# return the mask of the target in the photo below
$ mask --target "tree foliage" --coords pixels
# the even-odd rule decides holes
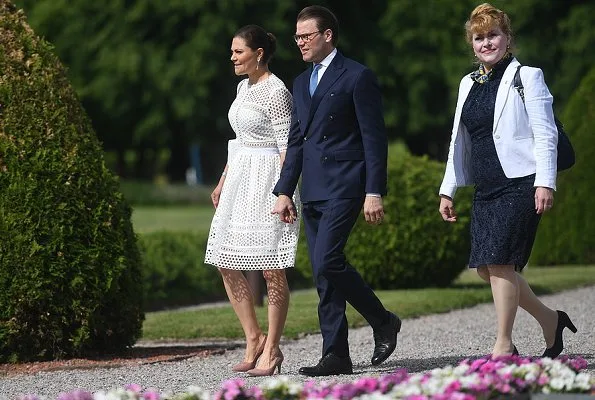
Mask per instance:
[[[192,143],[200,143],[207,181],[217,177],[225,160],[225,141],[233,136],[227,121],[227,111],[234,96],[237,82],[229,63],[229,44],[234,31],[244,24],[257,23],[278,37],[278,54],[271,67],[274,72],[290,86],[294,77],[305,68],[291,35],[294,31],[296,14],[310,2],[283,0],[175,0],[164,2],[149,0],[106,0],[102,2],[83,0],[20,0],[33,26],[55,44],[59,56],[70,69],[70,76],[106,148],[118,154],[120,173],[142,178],[151,177],[156,170],[158,149],[170,151],[168,174],[178,180],[188,164],[187,148]],[[442,161],[446,156],[458,83],[461,76],[474,68],[471,50],[464,38],[464,23],[478,2],[469,0],[428,0],[424,2],[405,0],[381,0],[364,3],[354,0],[328,0],[317,2],[332,9],[340,20],[340,49],[348,55],[367,64],[377,73],[382,86],[385,103],[385,116],[391,137],[404,139],[414,154],[425,154]],[[595,42],[593,28],[595,4],[578,0],[527,0],[516,2],[493,0],[493,4],[507,12],[511,18],[521,63],[542,68],[560,111],[594,60],[595,56],[587,51]],[[133,150],[136,155],[136,171],[125,171],[122,167],[126,150]]]

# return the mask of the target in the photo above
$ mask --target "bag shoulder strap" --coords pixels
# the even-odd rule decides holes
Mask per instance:
[[[514,88],[516,89],[520,96],[524,104],[525,101],[524,94],[524,87],[521,78],[520,73],[521,65],[519,65],[515,73],[513,81]]]

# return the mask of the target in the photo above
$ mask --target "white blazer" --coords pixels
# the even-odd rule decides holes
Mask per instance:
[[[514,86],[513,81],[517,68],[521,64],[514,58],[504,72],[496,97],[493,131],[493,138],[498,158],[507,177],[514,178],[535,174],[534,185],[556,189],[557,157],[557,147],[558,135],[552,107],[553,98],[544,80],[543,73],[539,68],[525,66],[521,68],[521,79],[524,87],[525,105]],[[461,121],[461,112],[466,99],[474,82],[467,74],[460,83],[448,157],[444,176],[439,193],[453,198],[458,186],[474,185],[470,166],[471,156],[471,139],[466,127]]]

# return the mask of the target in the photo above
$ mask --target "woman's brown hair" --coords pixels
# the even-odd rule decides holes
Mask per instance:
[[[486,33],[495,27],[500,28],[504,34],[509,38],[509,50],[513,48],[513,33],[510,20],[507,14],[488,3],[483,3],[475,8],[471,13],[469,19],[465,24],[466,38],[468,42],[472,44],[473,34],[478,33]]]

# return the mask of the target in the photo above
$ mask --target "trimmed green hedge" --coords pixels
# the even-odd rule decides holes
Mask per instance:
[[[551,211],[544,214],[540,224],[530,262],[539,265],[572,264],[595,264],[595,211],[590,202],[595,190],[595,146],[593,142],[593,128],[595,124],[595,66],[585,77],[567,105],[562,119],[576,153],[576,164],[569,170],[561,172],[558,176],[556,192],[554,196],[554,206]]]
[[[140,255],[130,219],[131,211],[118,190],[118,181],[105,166],[102,149],[58,59],[53,55],[51,46],[36,36],[26,22],[23,13],[6,0],[0,0],[0,155],[0,361],[19,361],[77,356],[99,351],[104,353],[121,350],[133,344],[140,335],[143,318]]]
[[[178,231],[160,231],[140,235],[139,242],[143,260],[143,280],[146,312],[167,308],[198,304],[211,301],[227,299],[222,280],[217,268],[211,265],[204,264],[204,259],[208,233],[198,233]],[[312,286],[311,281],[303,277],[294,267],[286,270],[289,285],[291,289],[298,289]],[[267,295],[263,280],[263,293]]]
[[[436,286],[442,287],[450,284],[466,266],[470,248],[469,229],[471,198],[471,188],[458,189],[455,205],[459,216],[457,223],[452,224],[443,222],[438,211],[439,201],[438,190],[444,171],[444,164],[432,161],[425,157],[412,156],[402,145],[394,144],[389,147],[388,186],[388,195],[384,198],[385,218],[383,224],[376,226],[368,225],[362,216],[357,222],[346,247],[347,258],[358,270],[370,286],[377,289],[416,288]],[[312,277],[305,239],[302,235],[298,249],[298,268],[302,274]]]
[[[160,231],[141,235],[139,241],[142,254],[144,269],[143,274],[146,303],[146,309],[151,310],[195,304],[215,300],[225,299],[226,295],[220,275],[216,267],[204,264],[204,258],[208,234],[185,232]]]
[[[185,205],[207,205],[212,207],[212,202],[210,197],[213,187],[201,185],[190,186],[186,184],[159,183],[128,181],[121,181],[121,190],[127,202],[133,206],[162,206]]]

